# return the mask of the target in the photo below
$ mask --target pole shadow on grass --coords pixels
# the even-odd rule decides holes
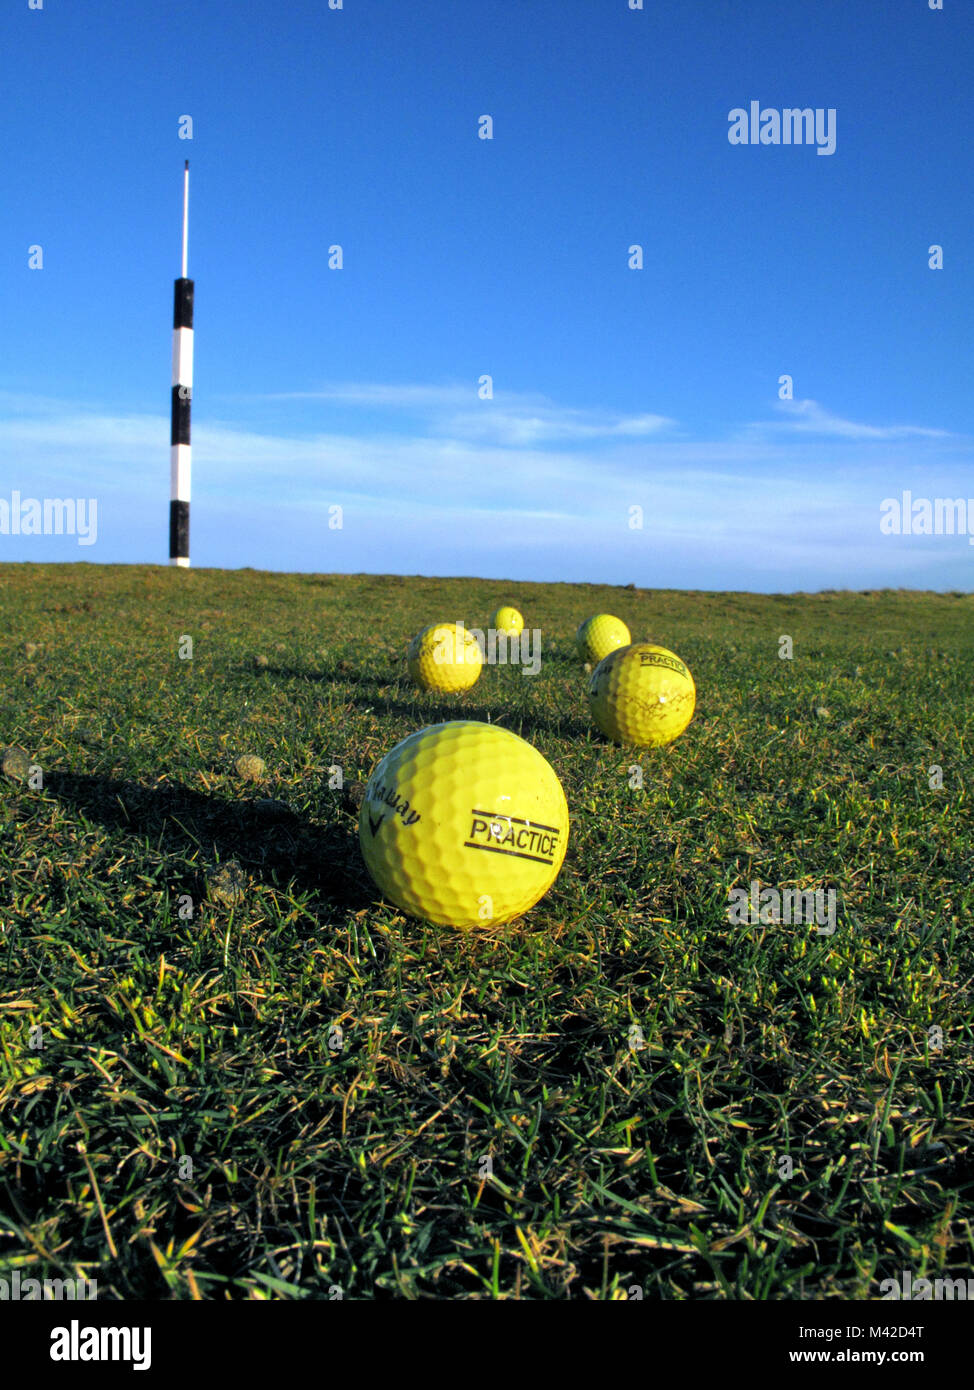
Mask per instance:
[[[572,714],[555,716],[533,708],[493,706],[473,702],[470,697],[478,693],[476,686],[451,698],[428,704],[423,703],[423,694],[417,691],[412,699],[379,693],[380,687],[406,683],[398,673],[379,678],[362,673],[349,674],[336,668],[311,671],[294,668],[268,666],[262,673],[291,680],[331,684],[344,684],[356,687],[356,692],[348,697],[347,703],[356,707],[414,719],[417,728],[452,720],[466,719],[495,724],[530,738],[531,733],[542,732],[584,741],[596,733],[594,725]]]
[[[107,829],[149,840],[165,854],[189,857],[199,854],[201,876],[215,861],[235,860],[257,877],[310,892],[322,907],[362,910],[372,901],[365,884],[352,827],[337,818],[339,804],[336,796],[336,817],[323,825],[311,825],[283,803],[248,799],[230,800],[206,795],[174,783],[149,787],[135,781],[51,771],[45,778],[45,791]]]

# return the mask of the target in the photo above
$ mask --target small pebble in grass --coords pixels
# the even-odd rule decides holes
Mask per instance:
[[[268,658],[262,654],[254,655],[254,665],[255,669],[264,669],[268,667]]]
[[[266,766],[263,759],[253,754],[244,754],[237,758],[234,765],[236,773],[242,780],[253,781],[261,781],[266,772]]]
[[[36,656],[40,650],[39,645],[33,642],[26,642],[24,649],[25,656],[28,660],[32,660]]]
[[[590,674],[593,668],[591,663],[585,662],[583,666],[583,669],[586,674]]]
[[[212,868],[207,875],[207,892],[210,899],[224,905],[233,905],[242,901],[246,893],[247,881],[246,875],[240,865],[234,860]]]
[[[16,780],[26,780],[29,774],[30,760],[28,753],[22,748],[18,746],[11,746],[4,749],[0,766],[5,775]]]
[[[816,708],[815,713],[818,718],[822,720],[829,720],[831,717],[831,712],[826,706],[820,706]]]

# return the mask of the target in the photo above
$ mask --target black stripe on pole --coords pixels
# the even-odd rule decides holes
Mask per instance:
[[[171,411],[171,445],[189,445],[191,441],[190,437],[191,417],[191,387],[182,384],[173,386],[172,390]]]
[[[170,506],[170,557],[186,558],[190,555],[189,542],[189,503],[185,501],[172,500]]]
[[[194,281],[190,279],[179,278],[174,281],[174,329],[185,328],[192,329],[193,325],[194,290]]]

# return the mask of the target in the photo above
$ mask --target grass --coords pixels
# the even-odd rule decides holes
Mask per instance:
[[[889,592],[764,596],[405,578],[21,565],[0,568],[0,745],[22,746],[42,779],[0,778],[0,1277],[95,1277],[100,1298],[615,1299],[794,1299],[876,1299],[881,1278],[969,1276],[974,1248],[971,772],[974,596]],[[556,886],[523,921],[466,935],[423,925],[378,900],[357,850],[355,792],[384,751],[415,728],[455,716],[498,721],[536,744],[561,776],[573,818],[568,854]],[[683,656],[697,679],[698,711],[685,736],[664,750],[619,749],[590,725],[572,636],[580,619],[602,609]],[[402,659],[410,635],[434,617],[480,625],[507,598],[545,635],[541,674],[493,666],[468,694],[448,699],[415,692]],[[752,883],[837,890],[838,928],[728,923],[728,893]],[[265,759],[264,781],[243,782],[233,764],[245,752]],[[780,636],[793,637],[794,659],[779,658]]]

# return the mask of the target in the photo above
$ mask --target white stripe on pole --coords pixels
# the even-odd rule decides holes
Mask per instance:
[[[191,500],[191,451],[188,445],[175,445],[171,451],[171,488],[172,496],[188,504]]]
[[[191,385],[193,377],[193,329],[183,329],[174,332],[173,339],[172,368],[172,381],[174,385],[182,384]]]

